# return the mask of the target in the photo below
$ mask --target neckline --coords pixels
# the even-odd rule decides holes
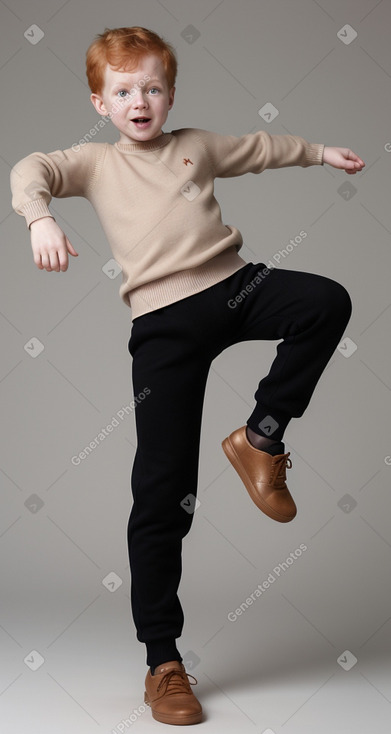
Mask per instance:
[[[119,141],[115,142],[114,145],[120,152],[128,153],[137,152],[146,152],[156,150],[168,144],[173,136],[172,137],[172,133],[163,133],[158,136],[150,140],[144,141],[140,141],[132,143],[122,143]]]

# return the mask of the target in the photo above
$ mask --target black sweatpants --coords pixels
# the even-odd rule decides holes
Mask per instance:
[[[174,642],[182,633],[184,615],[177,593],[182,571],[182,539],[190,530],[194,515],[180,504],[188,494],[197,495],[200,436],[204,396],[208,374],[213,359],[229,346],[247,340],[284,340],[279,343],[268,375],[261,379],[254,394],[255,406],[249,417],[243,416],[237,427],[245,423],[258,434],[281,440],[289,419],[303,415],[319,379],[343,334],[352,312],[351,298],[345,288],[337,282],[324,276],[274,267],[267,273],[266,264],[249,262],[231,276],[202,291],[134,319],[128,345],[132,359],[132,376],[134,396],[137,445],[131,477],[133,502],[128,525],[128,543],[131,578],[131,606],[138,640],[146,644],[147,665],[152,666],[175,659],[183,660]]]

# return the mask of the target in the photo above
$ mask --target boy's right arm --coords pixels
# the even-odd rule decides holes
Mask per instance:
[[[35,263],[39,269],[44,269],[49,272],[54,271],[66,271],[68,268],[68,252],[74,256],[78,256],[69,240],[52,216],[45,216],[31,222],[29,228],[31,232],[31,244],[33,252],[33,258]]]
[[[48,206],[53,196],[58,197],[83,196],[88,198],[88,194],[97,179],[97,173],[104,157],[106,146],[89,143],[76,149],[57,150],[47,154],[40,152],[33,153],[20,160],[12,169],[10,175],[10,182],[12,193],[12,207],[16,213],[25,217],[26,224],[31,233],[31,243],[35,262],[38,268],[50,271],[68,270],[68,252],[74,256],[78,255],[62,230],[57,224]]]

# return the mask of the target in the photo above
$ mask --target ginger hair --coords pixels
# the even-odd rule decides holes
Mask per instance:
[[[103,90],[105,78],[105,70],[107,64],[116,70],[134,71],[143,57],[151,53],[158,55],[161,60],[165,73],[167,83],[169,91],[175,84],[178,63],[174,47],[153,31],[140,26],[113,28],[105,28],[104,33],[98,34],[88,48],[86,54],[86,74],[91,93],[101,95]]]

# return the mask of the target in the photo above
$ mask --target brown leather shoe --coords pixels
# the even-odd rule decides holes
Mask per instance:
[[[156,667],[152,676],[150,668],[145,679],[145,685],[144,702],[151,707],[153,718],[163,723],[184,725],[199,723],[202,718],[202,706],[191,690],[186,671],[184,665],[179,660],[173,660],[162,664]],[[192,678],[197,682],[193,675]]]
[[[286,467],[291,468],[292,464],[289,452],[285,454],[278,454],[274,456],[252,446],[246,435],[246,426],[243,426],[230,434],[222,443],[223,450],[243,482],[251,498],[260,510],[273,519],[280,522],[289,522],[295,517],[297,510],[295,503],[286,485]]]

